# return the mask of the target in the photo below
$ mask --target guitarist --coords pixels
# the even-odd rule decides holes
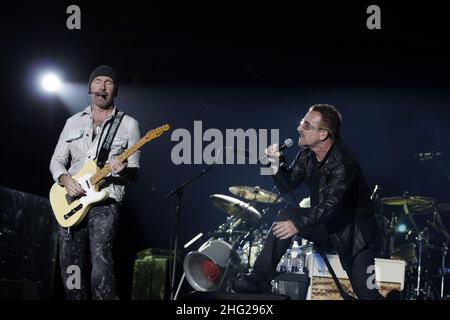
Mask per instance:
[[[106,179],[101,188],[109,192],[109,198],[92,207],[84,220],[74,228],[66,229],[59,226],[59,236],[60,262],[63,282],[68,299],[117,299],[113,266],[113,242],[116,234],[119,215],[119,206],[124,196],[126,185],[136,180],[139,167],[140,150],[136,152],[122,163],[115,158],[141,138],[138,121],[130,116],[124,115],[116,131],[109,150],[103,150],[102,146],[115,117],[119,113],[113,99],[117,96],[119,83],[116,71],[109,66],[103,65],[95,69],[90,76],[88,87],[91,105],[68,119],[60,136],[50,163],[50,170],[55,181],[65,188],[70,196],[75,197],[83,195],[84,191],[80,184],[70,176],[78,172],[86,160],[95,160],[99,165],[99,157],[111,165],[112,173]],[[80,282],[73,277],[75,271],[72,266],[80,267]],[[87,267],[90,260],[91,268]],[[92,295],[87,292],[89,287]]]
[[[339,138],[342,116],[334,106],[325,104],[318,104],[310,107],[309,111],[301,121],[297,129],[300,135],[299,142],[301,149],[290,168],[285,167],[283,155],[278,151],[278,145],[273,145],[265,150],[272,164],[273,176],[278,189],[283,193],[290,193],[295,198],[292,191],[303,182],[308,186],[311,198],[311,209],[291,208],[280,211],[260,254],[255,262],[253,270],[249,275],[243,275],[234,281],[234,290],[238,292],[257,293],[269,293],[271,288],[270,282],[275,276],[276,266],[290,244],[292,237],[298,234],[323,247],[330,247],[336,251],[343,267],[347,273],[354,292],[359,299],[378,299],[382,298],[377,289],[372,286],[369,277],[373,276],[374,268],[368,268],[374,265],[373,241],[377,230],[374,213],[369,197],[369,190],[361,169]]]

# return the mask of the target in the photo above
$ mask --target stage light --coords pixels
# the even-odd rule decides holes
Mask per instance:
[[[407,228],[405,224],[401,224],[397,226],[397,232],[403,233],[407,231]]]
[[[61,81],[59,77],[55,74],[45,74],[44,76],[43,74],[41,81],[41,85],[44,90],[48,92],[56,92],[60,89],[61,85]]]

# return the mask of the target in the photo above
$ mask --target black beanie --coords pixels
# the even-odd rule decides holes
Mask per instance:
[[[107,76],[113,79],[115,88],[114,89],[113,96],[116,97],[117,95],[119,82],[118,81],[118,75],[116,71],[111,67],[107,65],[102,65],[98,67],[91,73],[89,80],[88,86],[88,90],[89,94],[91,93],[90,88],[92,82],[96,77],[101,76]]]

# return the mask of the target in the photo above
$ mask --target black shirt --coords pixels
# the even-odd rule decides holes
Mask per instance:
[[[311,152],[310,155],[312,163],[312,169],[309,183],[308,185],[310,193],[310,201],[311,209],[319,204],[319,188],[320,178],[321,174],[320,169],[326,162],[329,154],[335,144],[332,145],[332,146],[325,156],[320,162],[318,161],[314,152]]]
[[[319,166],[320,166],[322,162],[319,162],[316,158],[315,154],[311,152],[312,162],[312,169],[309,183],[308,188],[309,186],[310,196],[310,204],[311,208],[313,208],[319,204],[319,187],[320,175]]]

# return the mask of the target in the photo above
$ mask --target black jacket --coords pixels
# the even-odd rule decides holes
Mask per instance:
[[[303,231],[309,232],[319,225],[324,225],[328,235],[328,241],[341,258],[344,268],[350,263],[352,258],[365,246],[373,242],[378,230],[366,180],[359,165],[339,139],[334,144],[328,153],[324,163],[319,168],[320,175],[319,182],[319,204],[307,211],[298,211],[293,221],[302,236]],[[304,149],[298,153],[295,160],[289,168],[283,165],[274,177],[274,181],[281,193],[285,194],[295,189],[303,182],[309,184],[313,163],[312,159],[315,155],[310,149]]]

